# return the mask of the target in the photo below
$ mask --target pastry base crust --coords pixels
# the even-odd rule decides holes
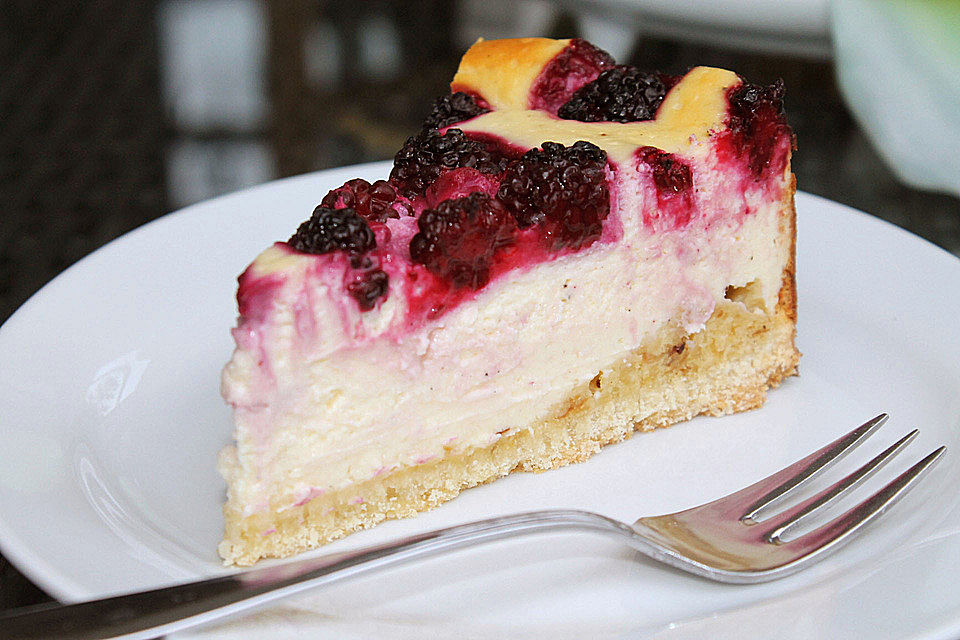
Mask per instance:
[[[778,304],[772,313],[757,307],[751,286],[729,290],[701,332],[686,335],[678,326],[665,328],[640,348],[599,372],[593,380],[577,389],[553,413],[552,418],[524,428],[510,429],[494,444],[401,470],[322,496],[298,507],[267,509],[244,518],[229,502],[224,508],[226,535],[218,550],[227,564],[250,565],[265,557],[288,557],[389,519],[409,517],[456,497],[462,490],[491,481],[515,471],[542,471],[585,460],[606,445],[624,440],[636,431],[649,431],[704,414],[715,416],[757,408],[763,404],[767,390],[795,373],[800,354],[794,346],[796,306],[792,259],[785,272]]]

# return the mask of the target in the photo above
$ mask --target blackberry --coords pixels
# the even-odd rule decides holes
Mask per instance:
[[[782,170],[785,159],[785,154],[781,162],[773,163],[775,152],[783,136],[793,136],[787,124],[783,108],[784,86],[782,80],[777,80],[773,85],[765,86],[748,83],[743,83],[728,90],[727,95],[729,106],[728,126],[733,136],[738,155],[748,155],[748,165],[753,175],[759,178],[772,163],[777,165],[776,170]]]
[[[692,188],[692,175],[689,165],[673,155],[655,147],[645,146],[638,149],[636,153],[639,160],[651,168],[654,183],[659,191],[666,194],[686,192]]]
[[[473,96],[463,92],[456,92],[437,98],[430,113],[424,121],[423,129],[439,129],[472,118],[490,111],[489,109],[479,106]]]
[[[542,110],[555,114],[560,106],[570,99],[571,95],[578,89],[597,78],[601,71],[614,66],[616,61],[607,53],[584,40],[578,38],[570,41],[569,45],[560,53],[542,70],[530,92],[530,108]]]
[[[394,187],[384,180],[377,180],[372,185],[366,180],[358,178],[347,182],[342,186],[329,192],[321,202],[321,206],[334,209],[351,208],[368,222],[383,222],[389,218],[400,218],[399,214],[392,205],[396,202],[398,195]]]
[[[586,141],[579,141],[569,147],[553,142],[544,142],[541,149],[532,149],[508,167],[500,186],[497,196],[513,214],[522,229],[539,223],[543,228],[544,237],[551,249],[567,247],[577,249],[591,243],[599,237],[602,231],[602,222],[609,214],[609,193],[605,176],[606,152]]]
[[[395,157],[390,179],[408,197],[420,196],[444,171],[461,167],[469,167],[488,174],[498,174],[504,170],[509,159],[493,145],[470,139],[459,129],[450,129],[441,136],[436,130],[425,130],[416,136],[409,138]]]
[[[558,117],[562,119],[595,122],[607,121],[624,123],[653,119],[668,90],[677,81],[673,78],[656,73],[643,72],[634,67],[621,65],[603,71],[596,79],[580,88],[558,111]]]
[[[496,250],[513,243],[517,223],[496,199],[481,193],[474,193],[466,197],[447,200],[439,204],[436,209],[426,209],[418,220],[419,231],[412,239],[410,245],[411,258],[414,262],[422,264],[435,275],[451,283],[454,288],[468,287],[474,289],[482,288],[489,281],[489,272]]]
[[[693,178],[690,166],[679,157],[653,146],[643,146],[636,151],[637,162],[648,167],[656,190],[658,207],[651,209],[645,208],[642,213],[644,224],[653,229],[662,232],[684,228],[689,225],[696,213],[693,189]]]
[[[376,248],[376,240],[373,232],[367,222],[351,208],[334,209],[321,205],[314,210],[310,218],[301,224],[296,232],[288,241],[293,248],[304,253],[323,254],[340,250],[359,255]]]
[[[379,268],[365,270],[359,270],[352,272],[353,279],[348,282],[346,287],[349,294],[356,300],[361,311],[368,311],[373,309],[379,299],[387,296],[389,284],[389,276]]]
[[[773,85],[765,86],[744,82],[728,90],[728,99],[730,106],[731,128],[741,128],[748,133],[755,124],[758,117],[767,116],[774,120],[783,118],[783,100],[785,92],[783,81],[778,79]]]

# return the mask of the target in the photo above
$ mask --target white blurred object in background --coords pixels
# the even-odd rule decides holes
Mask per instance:
[[[696,43],[753,51],[773,52],[813,59],[824,59],[830,56],[829,28],[829,0],[725,0],[721,2],[704,2],[700,0],[560,0],[559,4],[577,12],[582,27],[588,26],[599,34],[597,23],[605,20],[608,24],[606,34],[610,36],[609,51],[624,46],[624,36],[619,43],[613,40],[616,30],[633,29],[634,35],[649,34]],[[594,44],[606,48],[599,42]]]
[[[266,76],[267,29],[265,7],[257,0],[164,0],[158,11],[158,39],[160,48],[163,95],[168,118],[176,133],[164,153],[170,205],[177,208],[272,179],[275,175],[273,154],[265,143],[254,139],[228,139],[250,135],[266,125],[269,115]]]
[[[903,0],[899,2],[864,0],[835,0],[832,5],[832,28],[840,91],[858,122],[883,158],[900,179],[914,187],[960,195],[960,159],[956,156],[960,145],[960,1]]]
[[[162,84],[167,110],[178,125],[191,128],[210,128],[215,127],[246,128],[262,123],[268,112],[265,73],[266,39],[266,19],[264,6],[255,0],[167,0],[160,5],[158,25],[161,60]]]

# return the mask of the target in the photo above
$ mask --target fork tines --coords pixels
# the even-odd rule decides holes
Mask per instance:
[[[888,418],[888,414],[882,413],[861,426],[801,460],[738,493],[746,495],[753,491],[761,494],[742,514],[740,521],[748,525],[763,523],[766,528],[763,539],[774,544],[787,544],[815,549],[833,544],[867,523],[904,494],[945,452],[946,448],[941,446],[916,463],[877,492],[826,525],[793,540],[785,539],[788,532],[795,529],[801,522],[861,484],[904,449],[920,433],[914,429],[861,467],[834,484],[780,513],[762,521],[758,518],[759,514],[820,474],[871,436]]]

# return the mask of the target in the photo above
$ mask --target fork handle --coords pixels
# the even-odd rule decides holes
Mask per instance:
[[[315,557],[159,589],[69,605],[42,605],[0,614],[0,639],[23,640],[55,637],[64,640],[88,640],[112,638],[130,640],[154,638],[250,610],[322,585],[405,562],[508,537],[559,530],[587,530],[616,535],[633,535],[632,527],[592,512],[569,510],[551,510],[523,513],[488,519],[437,530],[362,549]]]

